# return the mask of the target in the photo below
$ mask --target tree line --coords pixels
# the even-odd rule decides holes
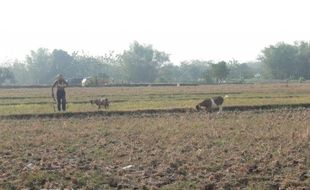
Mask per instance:
[[[299,79],[301,78],[306,79],[310,79],[310,46],[309,42],[299,41],[301,42],[296,42],[292,45],[288,44],[282,42],[275,45],[271,45],[267,47],[262,50],[262,55],[258,58],[263,64],[266,78],[283,79],[287,80],[294,79]]]
[[[32,50],[25,60],[21,61],[17,60],[7,64],[8,66],[0,68],[0,84],[34,85],[47,84],[51,84],[57,74],[61,73],[68,79],[79,79],[90,76],[106,80],[112,83],[208,83],[235,82],[241,83],[247,81],[263,79],[297,79],[301,78],[310,79],[310,44],[306,42],[297,42],[292,45],[283,43],[272,45],[263,49],[259,57],[257,62],[240,63],[236,60],[223,61],[217,62],[206,60],[195,60],[183,61],[178,65],[171,63],[168,53],[154,49],[152,45],[141,44],[135,41],[131,44],[128,49],[119,54],[112,52],[107,53],[102,56],[92,56],[74,52],[70,54],[64,50],[58,49],[51,51],[45,48],[40,48],[36,51]]]

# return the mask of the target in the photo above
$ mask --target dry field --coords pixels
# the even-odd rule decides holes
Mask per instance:
[[[160,109],[183,108],[192,108],[199,102],[208,97],[219,95],[229,95],[229,97],[225,102],[226,106],[256,105],[277,104],[291,104],[310,103],[310,84],[289,84],[288,88],[285,84],[260,84],[238,85],[216,85],[194,86],[168,87],[114,87],[92,88],[67,88],[68,112],[92,112],[97,111],[97,107],[89,104],[89,100],[101,97],[107,97],[111,102],[110,111],[123,111],[143,109]],[[38,88],[32,89],[22,88],[20,89],[0,89],[0,115],[25,114],[53,113],[55,105],[51,96],[51,88]]]
[[[0,189],[19,189],[23,188],[36,189],[66,188],[83,189],[229,189],[310,189],[310,152],[309,145],[310,135],[309,131],[310,109],[298,109],[296,110],[283,110],[259,112],[227,112],[221,115],[212,114],[210,118],[202,113],[145,115],[138,116],[92,117],[85,119],[12,120],[1,120],[0,125]]]
[[[0,189],[168,189],[226,189],[244,189],[248,190],[261,189],[310,189],[310,109],[301,108],[293,109],[288,108],[275,110],[234,112],[227,111],[221,114],[207,115],[203,112],[138,114],[132,115],[92,116],[81,118],[35,118],[24,120],[4,119],[0,120]],[[300,103],[310,103],[310,84],[299,84],[289,87],[277,83],[277,85],[227,85],[223,86],[134,88],[69,88],[67,92],[70,100],[69,111],[80,111],[78,106],[85,105],[81,109],[85,111],[96,111],[87,103],[81,103],[95,97],[105,96],[114,101],[110,110],[122,110],[160,108],[188,107],[206,97],[218,94],[227,94],[231,97],[225,102],[225,106]],[[43,106],[33,113],[52,113],[48,106],[50,89],[1,89],[0,94],[1,114],[31,113],[31,106]],[[2,109],[13,106],[11,113]]]

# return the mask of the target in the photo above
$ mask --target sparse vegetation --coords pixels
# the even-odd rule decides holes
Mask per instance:
[[[275,104],[289,104],[310,103],[310,84],[306,83],[290,84],[287,87],[286,84],[259,84],[237,85],[210,85],[192,86],[170,87],[114,87],[92,88],[67,88],[68,112],[96,111],[97,107],[90,104],[89,100],[101,97],[106,97],[111,101],[111,105],[109,109],[114,111],[123,110],[150,109],[181,108],[191,108],[205,98],[220,95],[224,95],[228,94],[229,98],[225,101],[224,106],[256,105]],[[31,113],[37,114],[40,113],[53,113],[55,105],[51,96],[50,88],[22,89],[1,89],[0,98],[0,115]]]

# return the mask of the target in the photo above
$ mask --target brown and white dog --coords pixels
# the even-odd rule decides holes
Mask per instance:
[[[197,112],[198,111],[203,110],[203,107],[208,113],[212,112],[212,110],[219,108],[219,112],[222,112],[222,107],[224,100],[224,99],[228,97],[226,94],[224,97],[220,96],[218,96],[206,99],[200,103],[196,105]]]
[[[98,107],[98,109],[100,109],[102,105],[105,109],[109,108],[109,100],[106,98],[99,98],[101,99],[90,100],[91,105],[92,104],[96,104]]]

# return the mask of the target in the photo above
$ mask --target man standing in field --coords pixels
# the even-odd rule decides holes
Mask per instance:
[[[54,91],[54,87],[58,88],[57,89],[56,94],[57,101],[57,105],[58,111],[61,111],[62,108],[62,111],[66,111],[66,99],[65,88],[66,86],[67,88],[68,84],[65,80],[62,74],[58,74],[60,75],[57,75],[56,79],[52,86],[52,96],[55,101]]]

